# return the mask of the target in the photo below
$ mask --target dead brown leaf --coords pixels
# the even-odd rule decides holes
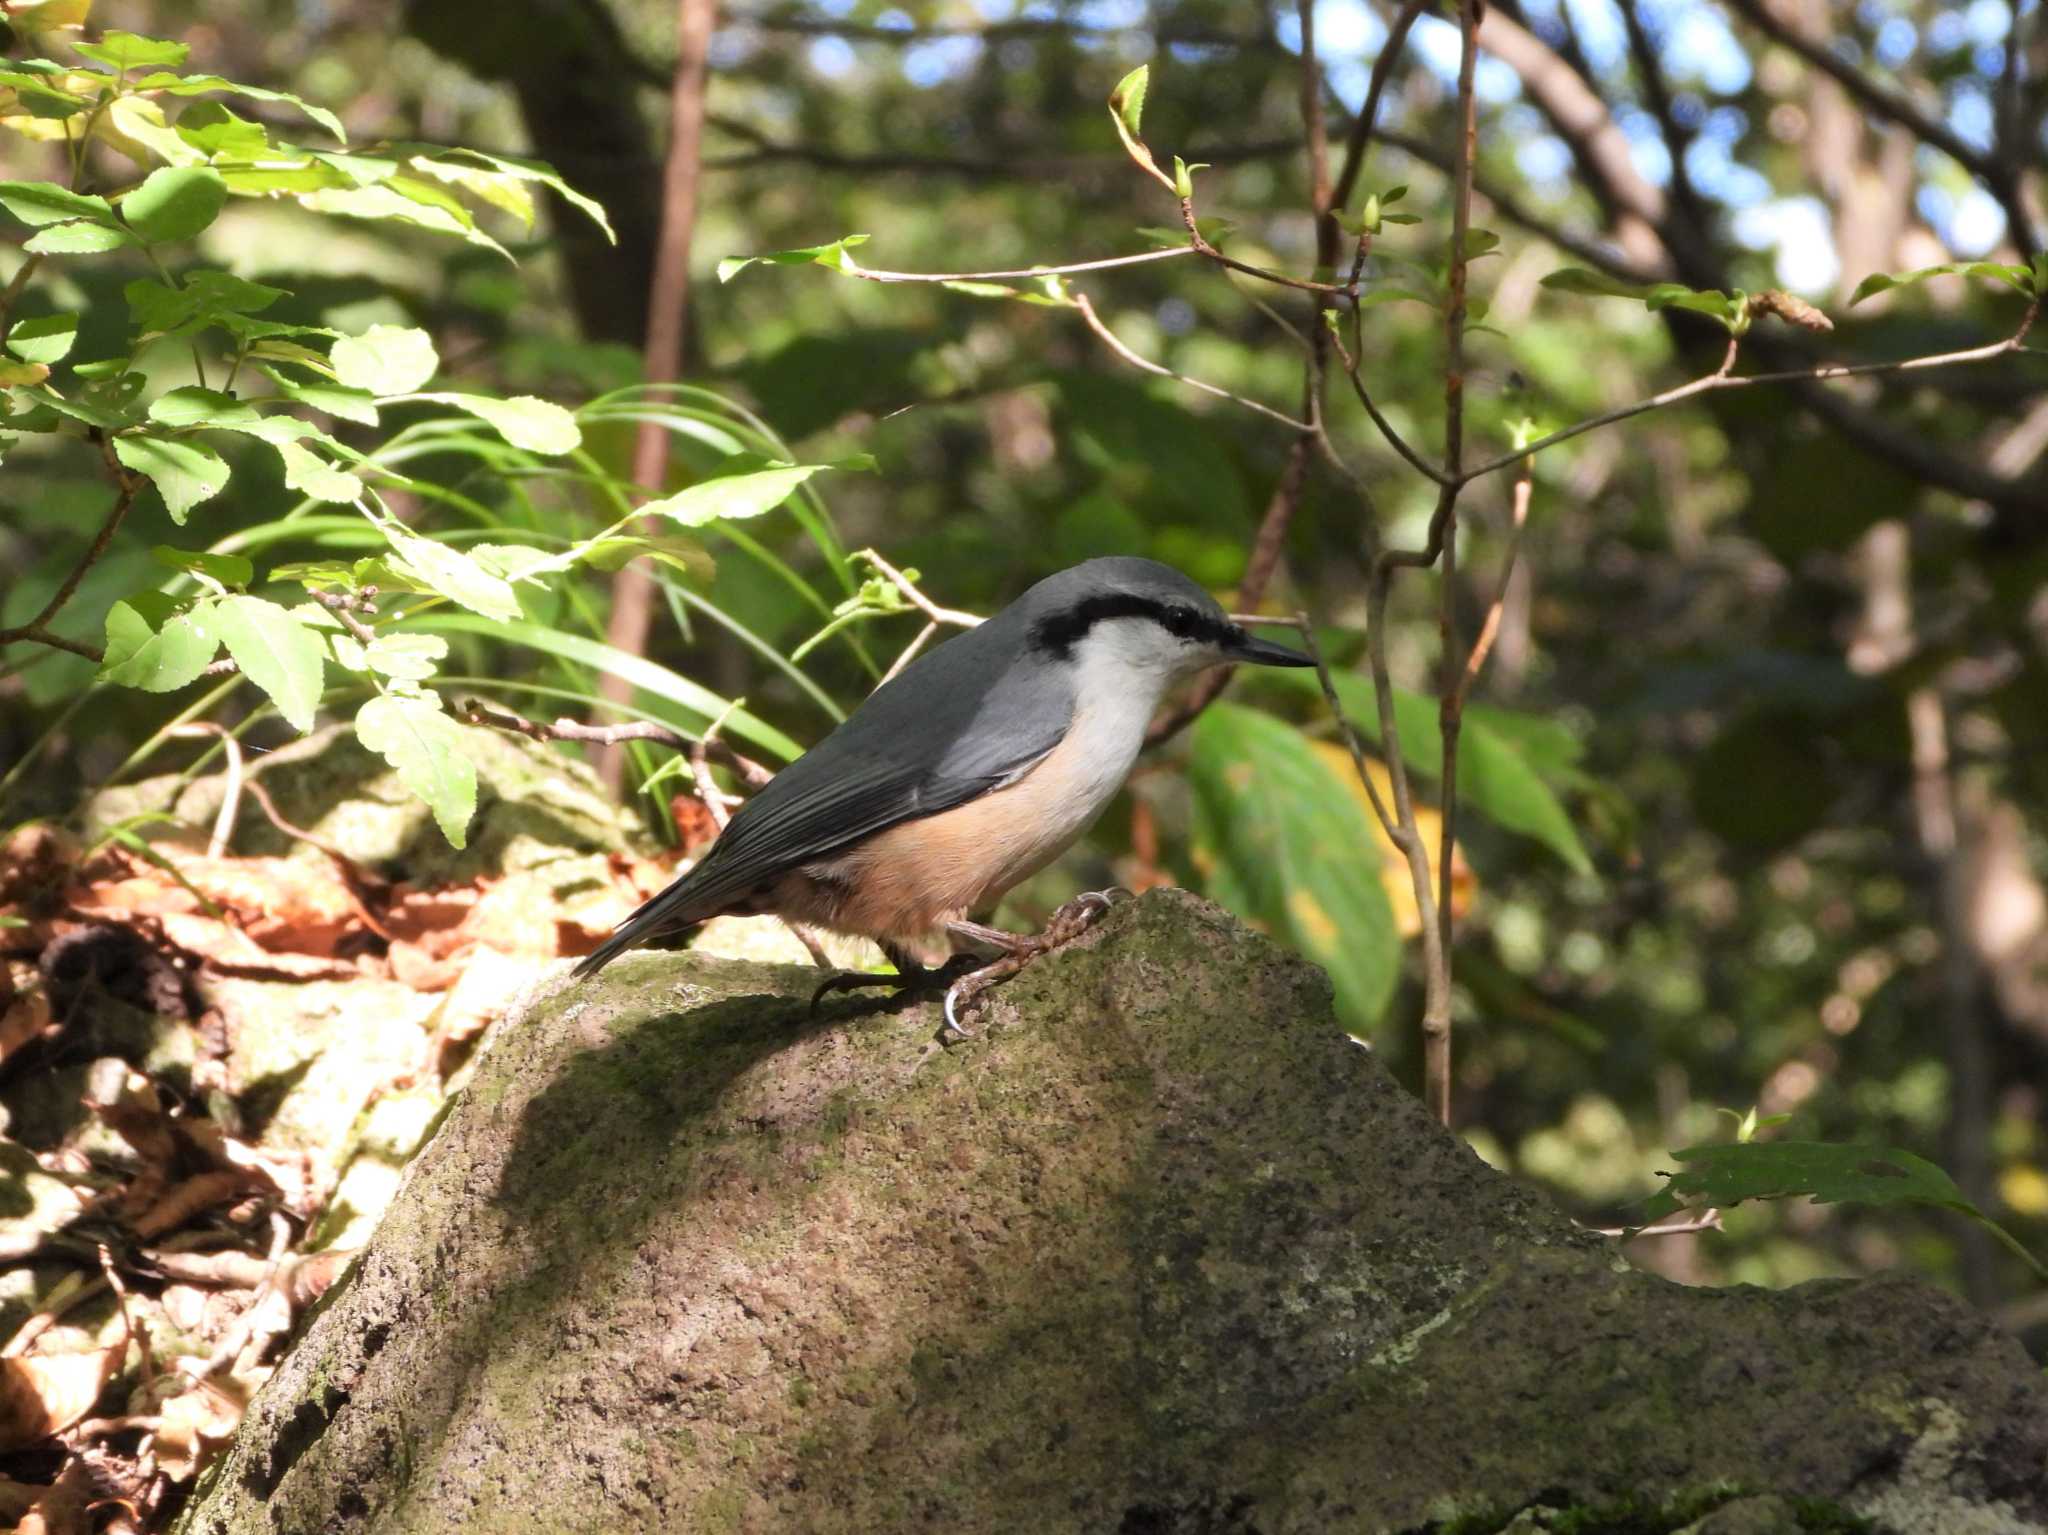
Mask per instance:
[[[132,1218],[129,1224],[138,1236],[147,1241],[174,1229],[204,1210],[229,1202],[250,1189],[254,1174],[244,1169],[220,1169],[198,1174],[173,1185],[147,1209]]]
[[[356,897],[330,863],[278,858],[215,858],[186,854],[175,860],[182,883],[154,865],[131,863],[127,877],[95,882],[73,891],[69,900],[74,909],[109,920],[147,916],[162,917],[203,912],[208,900],[263,949],[332,958],[342,940],[364,929]]]
[[[89,1505],[93,1492],[91,1468],[83,1458],[74,1457],[65,1466],[55,1482],[43,1492],[17,1526],[16,1535],[89,1535],[91,1528]]]
[[[244,1413],[253,1385],[230,1376],[197,1380],[188,1389],[165,1402],[160,1410],[158,1426],[151,1441],[159,1468],[176,1482],[195,1476],[232,1436]]]
[[[40,1441],[82,1419],[90,1410],[126,1352],[125,1340],[121,1347],[0,1358],[0,1451],[15,1450]]]

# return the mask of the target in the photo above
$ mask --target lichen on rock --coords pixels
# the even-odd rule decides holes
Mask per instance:
[[[806,1011],[815,972],[674,954],[632,956],[587,985],[553,980],[495,1033],[466,1092],[414,1164],[375,1237],[256,1403],[181,1527],[191,1535],[332,1531],[1082,1531],[1177,1532],[1874,1529],[1914,1535],[1922,1509],[1985,1511],[2024,1531],[2048,1527],[2048,1391],[2015,1343],[1932,1287],[1895,1276],[1782,1291],[1685,1289],[1640,1272],[1446,1134],[1335,1024],[1322,975],[1193,896],[1156,891],[1001,989],[982,1034],[941,1053],[931,1007],[853,1000]]]

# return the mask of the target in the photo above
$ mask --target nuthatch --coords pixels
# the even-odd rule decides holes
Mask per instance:
[[[878,941],[909,984],[928,978],[909,946],[934,935],[993,947],[1005,957],[954,981],[946,999],[947,1022],[959,1031],[955,1005],[1081,929],[1106,896],[1084,897],[1061,911],[1041,936],[1021,937],[969,920],[1062,853],[1087,829],[1125,781],[1162,696],[1176,683],[1218,664],[1312,665],[1310,657],[1248,635],[1203,589],[1171,567],[1139,557],[1093,559],[1042,580],[991,619],[939,645],[871,694],[843,724],[776,776],[738,810],[701,860],[624,922],[575,972],[588,977],[629,947],[658,937],[673,938],[719,914],[766,914]]]

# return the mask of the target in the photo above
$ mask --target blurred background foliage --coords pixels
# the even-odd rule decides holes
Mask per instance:
[[[1721,394],[1574,439],[1537,459],[1532,513],[1481,698],[1548,732],[1536,758],[1584,857],[1468,815],[1469,902],[1458,945],[1457,1121],[1475,1147],[1596,1224],[1623,1224],[1675,1147],[1729,1137],[1720,1109],[1795,1116],[1788,1134],[1919,1150],[2038,1253],[2048,1245],[2048,363],[2030,357],[1839,388]],[[878,620],[783,666],[858,579],[835,550],[876,546],[943,604],[988,612],[1040,575],[1095,553],[1147,553],[1232,589],[1289,445],[1275,423],[1127,368],[1067,311],[782,266],[714,278],[719,258],[868,234],[862,264],[911,271],[1002,269],[1136,251],[1176,210],[1122,153],[1102,103],[1127,69],[1152,63],[1146,139],[1200,162],[1203,212],[1233,220],[1232,254],[1302,273],[1312,268],[1295,6],[1239,1],[732,1],[712,42],[705,167],[688,305],[686,379],[754,412],[807,464],[872,453],[881,472],[827,477],[832,534],[783,511],[749,523],[702,588],[678,579],[649,655],[808,743],[918,631],[915,615]],[[1945,277],[1846,307],[1861,277],[1960,258],[2030,256],[2047,151],[2048,33],[2042,2],[1498,0],[1479,71],[1478,221],[1502,241],[1472,272],[1488,329],[1470,340],[1469,429],[1489,457],[1524,417],[1545,431],[1713,369],[1727,339],[1708,319],[1541,288],[1560,265],[1805,296],[1837,320],[1830,337],[1758,326],[1745,367],[1912,356],[2010,335],[2024,300],[2001,286]],[[195,65],[332,106],[355,139],[416,138],[543,158],[609,210],[618,247],[564,211],[503,259],[404,228],[319,221],[289,203],[235,203],[202,238],[206,261],[289,288],[309,324],[425,326],[453,379],[574,404],[638,380],[676,18],[661,0],[218,0],[203,7],[101,0],[94,21],[188,41]],[[1639,1241],[1632,1255],[1688,1281],[1777,1283],[1906,1263],[1967,1291],[2048,1353],[2048,1302],[2020,1266],[1941,1213],[1746,1204],[1715,1234]],[[1313,695],[1247,676],[1225,707],[1150,761],[1084,849],[1012,900],[1021,921],[1108,879],[1217,881],[1218,845],[1244,826],[1204,785],[1203,752],[1256,761],[1276,719],[1332,740]],[[1310,611],[1339,663],[1358,662],[1371,541],[1419,544],[1436,495],[1334,390],[1329,430],[1374,503],[1318,464],[1289,533],[1276,603]],[[1300,353],[1233,278],[1191,259],[1077,277],[1115,333],[1142,355],[1286,411],[1299,405]],[[74,708],[89,666],[8,654],[0,755],[13,764],[70,711],[13,787],[5,818],[54,809],[116,770],[179,702],[105,690]],[[1390,81],[1364,189],[1411,188],[1367,274],[1397,288],[1443,249],[1455,26],[1424,15]],[[9,592],[0,622],[19,622],[75,558],[105,492],[89,457],[12,456],[0,474]],[[1366,311],[1364,373],[1393,423],[1422,444],[1441,433],[1441,323],[1419,302]],[[1260,877],[1373,907],[1317,816],[1351,791],[1330,764],[1279,812],[1294,860],[1240,858],[1221,878]],[[472,624],[447,668],[532,714],[590,694],[594,672],[575,658],[509,649]],[[1375,930],[1337,934],[1373,1047],[1412,1080],[1416,997]],[[1334,140],[1360,105],[1389,14],[1363,0],[1319,0],[1314,15]],[[1807,31],[2008,178],[1992,188],[1772,36]],[[1497,475],[1467,493],[1458,605],[1470,634],[1502,571],[1510,485]],[[1434,691],[1435,576],[1397,583],[1389,639],[1397,682]],[[71,614],[84,625],[138,584],[162,521],[125,533]],[[274,516],[282,488],[252,471],[192,518],[201,540]],[[411,466],[502,508],[522,493],[468,462]],[[603,578],[580,573],[532,614],[552,626],[603,603]],[[586,448],[616,476],[631,452],[626,418],[584,421]],[[51,301],[98,315],[129,272],[107,265]],[[1255,295],[1303,327],[1313,308],[1270,288]],[[563,515],[610,520],[566,491]]]

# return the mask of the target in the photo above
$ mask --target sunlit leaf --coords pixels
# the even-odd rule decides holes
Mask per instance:
[[[85,221],[46,226],[24,242],[23,248],[31,253],[56,255],[95,254],[135,245],[135,237],[125,230]]]
[[[118,208],[123,219],[146,243],[157,244],[188,240],[199,234],[215,220],[227,200],[227,189],[219,174],[210,168],[170,166],[156,170],[122,198]]]
[[[437,665],[448,653],[448,642],[439,636],[407,633],[379,634],[364,650],[363,660],[369,669],[397,680],[423,681],[433,676]]]
[[[489,423],[508,443],[528,451],[553,456],[571,452],[581,444],[582,437],[573,415],[563,407],[532,396],[517,396],[503,399],[463,393],[441,392],[418,395],[416,398],[451,405]]]
[[[845,236],[828,244],[806,248],[796,248],[742,257],[728,257],[721,260],[716,269],[718,279],[722,284],[749,266],[759,263],[782,265],[817,264],[844,271],[859,270],[848,251],[851,247],[867,242],[870,237],[862,232]]]
[[[82,218],[106,224],[113,224],[113,206],[103,197],[76,193],[54,183],[44,182],[0,181],[0,206],[22,222],[36,227]]]
[[[113,440],[117,459],[128,469],[147,476],[156,486],[174,522],[182,523],[191,508],[221,492],[231,475],[228,465],[214,452],[200,443],[126,434]]]
[[[665,516],[685,527],[697,527],[716,520],[742,520],[766,513],[783,504],[807,479],[824,469],[873,469],[873,460],[863,455],[829,464],[805,465],[780,465],[748,473],[726,475],[707,480],[668,497],[646,503],[641,509],[644,514]]]
[[[377,324],[358,336],[338,338],[329,354],[338,382],[347,387],[362,390],[376,397],[413,393],[432,378],[440,363],[431,338],[424,330]]]
[[[1955,275],[1999,281],[2029,295],[2035,290],[2035,279],[2030,267],[1982,261],[1942,263],[1898,274],[1877,273],[1869,275],[1859,283],[1850,300],[1852,306],[1875,294],[1899,287],[1916,284],[1936,276]]]
[[[1343,1020],[1361,1033],[1376,1025],[1392,996],[1400,965],[1400,944],[1381,879],[1375,834],[1351,794],[1296,729],[1262,713],[1226,704],[1211,704],[1194,726],[1188,778],[1195,797],[1194,858],[1209,894],[1247,919],[1292,943],[1330,973]]]
[[[355,730],[363,745],[390,763],[408,789],[426,803],[451,846],[465,847],[467,828],[476,808],[476,772],[466,752],[463,728],[439,709],[437,700],[423,696],[386,694],[371,698],[356,715]]]
[[[116,29],[108,29],[98,43],[78,42],[71,45],[81,55],[119,71],[137,68],[174,68],[186,62],[190,49],[184,44],[151,38]]]
[[[79,320],[78,315],[69,313],[28,317],[15,321],[7,331],[6,347],[17,357],[29,363],[54,364],[67,355],[75,342]]]
[[[312,730],[324,683],[325,647],[318,633],[280,605],[253,596],[237,595],[220,600],[215,608],[221,639],[245,676],[272,699],[284,719],[303,734]]]
[[[346,142],[346,133],[339,119],[330,111],[307,103],[292,93],[242,84],[208,74],[184,76],[161,72],[145,76],[131,83],[139,91],[161,90],[179,96],[221,93],[239,95],[249,99],[290,105],[323,127],[339,142]]]
[[[136,599],[114,603],[106,618],[104,655],[98,673],[100,680],[149,692],[171,692],[197,680],[211,663],[220,646],[220,636],[213,624],[212,602],[203,600],[186,613],[167,615],[153,626]]]
[[[284,465],[286,486],[318,501],[341,504],[353,504],[362,496],[364,488],[360,479],[294,441],[285,441],[274,444]]]
[[[432,591],[487,617],[503,620],[517,619],[522,614],[516,594],[505,580],[489,572],[459,549],[388,526],[385,530],[394,547],[394,563]]]
[[[202,574],[228,587],[245,587],[254,579],[254,565],[249,559],[241,555],[179,549],[165,545],[156,545],[150,552],[154,563],[169,569]]]

